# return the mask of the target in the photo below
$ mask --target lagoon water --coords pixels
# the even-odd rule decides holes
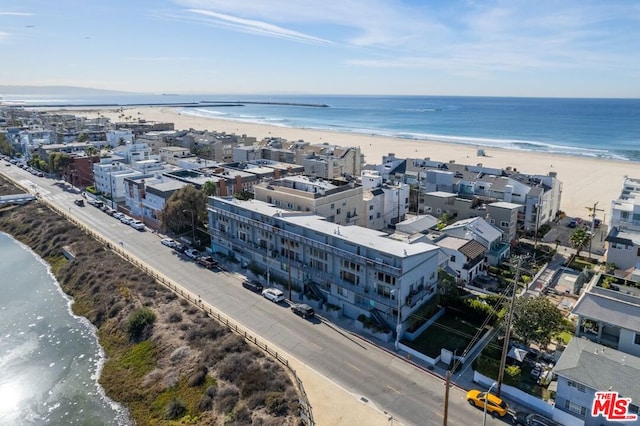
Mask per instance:
[[[95,328],[85,319],[71,314],[70,300],[61,290],[44,262],[28,248],[5,234],[0,234],[0,425],[125,425],[130,424],[126,410],[106,397],[96,381],[104,358],[95,334]]]

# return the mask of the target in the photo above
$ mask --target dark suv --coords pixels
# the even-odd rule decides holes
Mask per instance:
[[[516,414],[515,419],[515,425],[534,426],[562,426],[561,424],[554,421],[545,417],[535,413],[530,413],[522,412]]]
[[[311,318],[313,317],[315,313],[312,307],[306,304],[294,304],[291,306],[291,310],[296,314],[306,319],[307,318]]]
[[[248,289],[255,292],[261,292],[263,289],[263,285],[257,281],[255,280],[244,280],[242,284],[244,288]]]

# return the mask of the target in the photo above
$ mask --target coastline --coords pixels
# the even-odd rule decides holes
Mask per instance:
[[[585,217],[589,214],[587,209],[596,203],[608,213],[608,207],[612,201],[618,198],[624,176],[640,176],[640,163],[627,161],[513,150],[501,148],[486,148],[484,156],[478,156],[476,146],[436,141],[406,139],[372,135],[300,128],[294,128],[183,114],[178,108],[160,107],[124,108],[126,115],[152,122],[173,122],[176,129],[190,129],[242,134],[260,139],[268,137],[280,137],[291,141],[302,140],[312,143],[325,143],[346,146],[357,146],[361,148],[367,164],[380,164],[383,156],[393,152],[398,158],[428,158],[432,160],[445,162],[454,161],[460,164],[482,164],[489,167],[502,168],[511,167],[528,174],[547,174],[554,171],[563,185],[561,210],[570,216]],[[64,109],[77,115],[94,118],[100,114],[116,122],[121,121],[119,109],[84,109]]]

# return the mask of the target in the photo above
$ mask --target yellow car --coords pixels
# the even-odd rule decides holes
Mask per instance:
[[[478,390],[470,390],[467,394],[466,399],[469,404],[484,410],[485,402],[486,399],[486,410],[493,415],[498,415],[502,417],[506,415],[508,410],[508,404],[494,394],[489,394],[488,398],[486,398],[487,392],[482,392]]]

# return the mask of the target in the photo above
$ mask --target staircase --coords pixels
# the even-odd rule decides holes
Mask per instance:
[[[327,301],[324,292],[323,292],[318,288],[316,284],[309,280],[306,284],[306,288],[317,297],[324,303]]]
[[[392,330],[395,328],[391,327],[379,310],[375,308],[374,308],[369,311],[371,319],[373,319],[379,326],[388,330]]]

